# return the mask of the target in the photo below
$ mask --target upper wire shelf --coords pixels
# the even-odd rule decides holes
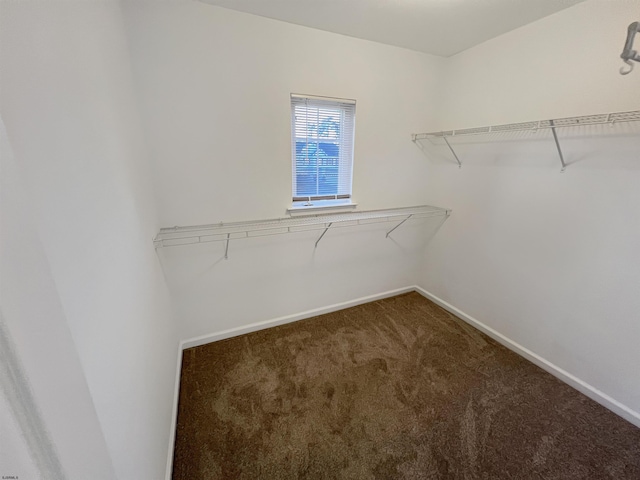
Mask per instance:
[[[640,111],[630,111],[628,112],[623,112],[572,117],[549,120],[543,120],[499,125],[453,130],[425,133],[413,134],[413,140],[427,139],[433,137],[454,137],[502,132],[521,131],[525,131],[587,125],[611,124],[636,121],[640,121]]]
[[[640,111],[621,112],[570,117],[556,119],[525,122],[481,127],[433,132],[413,134],[412,139],[416,144],[420,140],[436,138],[442,138],[460,166],[462,165],[458,156],[447,138],[496,133],[547,130],[552,132],[562,166],[562,171],[566,170],[566,164],[556,131],[557,128],[573,127],[589,125],[613,125],[621,123],[640,121]]]
[[[307,215],[254,221],[233,222],[191,226],[178,226],[161,229],[154,239],[154,244],[156,248],[222,241],[226,242],[224,258],[228,258],[228,248],[230,240],[283,234],[316,230],[324,230],[316,242],[316,246],[330,228],[342,227],[394,221],[399,223],[387,232],[387,236],[406,221],[412,219],[435,217],[448,217],[452,211],[447,209],[428,205],[353,212]]]

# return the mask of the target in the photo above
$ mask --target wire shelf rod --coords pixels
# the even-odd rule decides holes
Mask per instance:
[[[463,129],[443,131],[412,134],[413,141],[431,138],[445,138],[496,133],[524,131],[532,131],[592,125],[611,125],[623,123],[640,121],[640,110],[633,111],[591,115],[525,122],[507,124]]]
[[[394,221],[403,223],[410,218],[414,219],[449,216],[452,210],[432,206],[422,205],[421,206],[332,214],[323,214],[256,221],[223,223],[205,225],[162,228],[153,240],[156,248],[168,247],[221,241],[225,243],[225,258],[228,258],[229,241],[238,239],[304,232],[314,230],[325,230],[316,242],[316,246],[329,228],[334,228],[363,225]]]
[[[495,133],[513,132],[550,130],[555,144],[562,167],[560,172],[565,172],[567,166],[557,133],[558,128],[600,125],[613,125],[621,123],[636,122],[640,121],[640,111],[622,112],[591,115],[547,120],[543,120],[465,129],[415,134],[412,135],[412,140],[424,153],[424,148],[420,141],[425,139],[442,138],[461,169],[462,165],[457,153],[448,139],[462,136],[485,135]]]

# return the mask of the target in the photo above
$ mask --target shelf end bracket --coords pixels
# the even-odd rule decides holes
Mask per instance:
[[[386,233],[386,238],[389,238],[390,234],[398,228],[404,223],[408,220],[414,215],[412,214],[411,214],[404,219],[398,224],[396,226]]]
[[[314,249],[315,248],[316,248],[320,241],[332,225],[332,223],[329,223],[315,243]]]
[[[446,137],[446,136],[441,137],[443,138],[446,144],[453,155],[458,164],[459,168],[463,167],[460,161],[460,160],[452,147]]]
[[[228,252],[230,237],[230,233],[227,233],[225,244],[225,252],[224,256],[225,260],[228,260]]]
[[[561,149],[560,145],[556,131],[553,120],[550,120],[550,123],[551,129],[556,147],[558,152],[561,163],[562,164],[561,173],[565,172],[567,166],[564,159],[563,153]]]

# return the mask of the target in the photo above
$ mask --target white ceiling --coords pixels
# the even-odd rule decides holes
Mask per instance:
[[[239,11],[350,36],[402,47],[442,56],[450,56],[499,35],[569,7],[585,0],[201,0],[207,3]]]

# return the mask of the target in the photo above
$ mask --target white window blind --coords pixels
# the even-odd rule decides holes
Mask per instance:
[[[310,202],[320,200],[341,200],[348,201],[351,197],[355,124],[355,101],[351,100],[306,96],[291,94],[292,122],[292,164],[293,202]]]

